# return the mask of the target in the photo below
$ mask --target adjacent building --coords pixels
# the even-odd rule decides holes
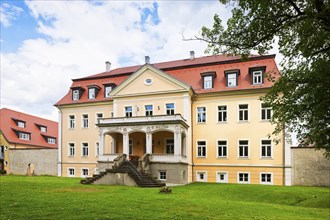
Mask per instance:
[[[280,76],[274,59],[276,55],[250,56],[246,61],[237,56],[216,55],[195,58],[193,50],[188,59],[157,63],[150,63],[150,58],[146,57],[145,64],[113,69],[108,61],[105,72],[73,80],[67,94],[55,104],[60,114],[58,143],[59,147],[58,176],[85,177],[111,167],[125,154],[131,161],[137,161],[138,169],[166,183],[183,184],[194,182],[209,182],[287,185],[291,185],[291,163],[290,146],[285,144],[284,135],[280,137],[281,142],[277,144],[269,136],[275,127],[269,122],[273,114],[271,108],[260,101],[260,97],[264,96],[273,83],[266,78],[266,73],[275,73],[275,78]]]
[[[15,174],[42,175],[47,174],[52,175],[56,175],[57,163],[58,131],[58,123],[53,121],[5,108],[0,109],[0,169],[7,174]]]

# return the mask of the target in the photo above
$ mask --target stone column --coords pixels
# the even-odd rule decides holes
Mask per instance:
[[[103,156],[104,154],[104,140],[105,138],[103,132],[102,134],[102,130],[100,130],[99,135],[99,156]]]
[[[125,128],[124,127],[123,140],[123,154],[126,154],[128,157],[129,153],[129,135]]]
[[[176,126],[174,136],[174,155],[180,155],[182,154],[181,150],[182,140],[181,128],[178,126]]]
[[[146,153],[148,154],[152,154],[152,134],[150,129],[148,126],[146,134]]]

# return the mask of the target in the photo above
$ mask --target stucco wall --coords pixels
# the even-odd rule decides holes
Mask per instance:
[[[302,148],[292,147],[292,171],[293,169],[292,181],[293,185],[316,186],[326,186],[330,187],[330,159],[328,159],[323,155],[324,151],[321,150],[317,151],[313,148]]]
[[[9,157],[10,161],[10,174],[19,174],[24,175],[28,174],[29,166],[30,163],[30,173],[34,172],[35,175],[57,175],[57,167],[58,149],[10,149]]]

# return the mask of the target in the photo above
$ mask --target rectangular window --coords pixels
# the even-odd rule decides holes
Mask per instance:
[[[272,114],[271,108],[270,106],[265,104],[266,103],[262,103],[261,106],[261,120],[271,120]]]
[[[206,141],[198,141],[197,144],[197,157],[206,157]]]
[[[88,143],[83,143],[82,146],[82,156],[83,156],[87,157],[88,155]]]
[[[43,132],[47,132],[47,128],[44,126],[40,126],[40,131]]]
[[[241,183],[249,183],[250,182],[249,179],[249,173],[238,173],[238,182]]]
[[[169,115],[174,115],[175,114],[174,107],[174,103],[170,103],[166,104],[166,114]]]
[[[249,156],[249,151],[248,140],[240,140],[239,143],[239,157],[244,158],[250,157]]]
[[[246,104],[242,105],[239,105],[239,121],[248,121],[248,105]]]
[[[25,128],[25,122],[21,121],[17,121],[17,126],[23,128]]]
[[[128,117],[132,117],[132,106],[129,106],[125,107],[125,116]]]
[[[262,184],[272,184],[272,174],[270,173],[261,173],[260,178],[261,185]]]
[[[153,114],[153,106],[151,105],[146,105],[145,108],[145,115],[148,116],[152,116]]]
[[[75,116],[73,115],[69,115],[69,128],[75,128]]]
[[[166,171],[159,171],[159,180],[166,180],[167,179],[167,175]]]
[[[79,90],[73,90],[73,97],[72,95],[73,100],[79,100]]]
[[[68,176],[73,177],[75,176],[75,169],[73,168],[68,168]]]
[[[133,141],[131,138],[129,141],[129,155],[133,155]]]
[[[56,139],[54,138],[48,138],[47,141],[49,144],[56,144]]]
[[[265,158],[270,158],[272,157],[272,153],[271,140],[262,140],[261,143],[261,156]]]
[[[212,83],[213,77],[214,76],[205,76],[203,77],[204,83],[204,87],[202,88],[207,89],[211,89],[213,86],[213,81]]]
[[[206,107],[197,107],[197,122],[200,123],[205,123],[206,121]]]
[[[227,141],[223,140],[225,141],[220,141],[219,139],[218,144],[218,157],[227,157]]]
[[[255,85],[262,84],[263,80],[262,82],[262,71],[253,71],[252,75],[253,79],[253,85]]]
[[[83,127],[82,125],[83,128],[88,128],[89,125],[87,124],[89,124],[88,119],[88,114],[83,114],[82,117],[82,123]]]
[[[217,172],[217,176],[216,179],[217,177],[217,182],[222,183],[228,183],[228,172],[220,171]]]
[[[227,106],[218,106],[218,122],[227,122]]]
[[[96,142],[96,156],[99,156],[99,142]]]
[[[69,156],[75,156],[75,147],[74,143],[69,143],[69,149],[68,153],[69,151]]]
[[[88,91],[88,98],[91,99],[95,99],[96,95],[96,93],[95,88],[89,88]]]
[[[237,85],[237,73],[228,73],[227,76],[227,87],[236,87]]]
[[[104,118],[103,117],[103,113],[96,113],[96,124],[98,124],[100,119]]]
[[[166,139],[166,154],[174,154],[174,139]]]
[[[19,139],[26,140],[30,140],[30,134],[21,132],[19,132]]]
[[[110,94],[112,90],[112,86],[106,86],[105,89],[105,97],[108,98],[110,97]]]
[[[201,171],[197,171],[196,174],[196,180],[200,182],[207,182],[207,172]]]
[[[82,177],[85,177],[89,175],[89,170],[85,168],[82,168]]]

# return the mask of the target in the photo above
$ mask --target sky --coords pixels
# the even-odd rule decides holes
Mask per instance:
[[[0,79],[1,91],[1,99],[0,108],[4,107],[57,121],[58,117],[58,110],[53,105],[63,97],[68,91],[73,79],[104,72],[105,68],[105,61],[110,61],[112,65],[111,69],[132,65],[144,64],[144,57],[149,55],[151,63],[189,58],[189,51],[195,51],[195,57],[205,56],[206,43],[198,41],[183,41],[182,33],[188,39],[198,34],[203,26],[212,27],[214,14],[218,14],[225,23],[231,15],[231,8],[220,4],[217,0],[191,1],[103,1],[81,0],[69,1],[41,0],[35,1],[1,0],[0,10],[1,16],[1,55],[0,59],[1,71]]]

